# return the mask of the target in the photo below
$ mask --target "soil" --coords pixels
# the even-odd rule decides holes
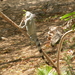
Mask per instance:
[[[13,26],[10,24],[0,16],[0,36],[1,38],[3,37],[4,39],[0,39],[0,75],[35,75],[35,72],[37,68],[43,65],[47,65],[46,64],[42,59],[39,52],[38,51],[36,47],[36,46],[31,47],[30,42],[30,40],[26,37],[19,31]],[[23,3],[27,0],[20,0],[20,2],[17,0],[7,1],[9,0],[3,0],[3,4],[2,2],[0,6],[2,12],[3,12],[11,19],[19,25],[20,21],[21,23],[22,15],[25,13],[22,10],[26,9],[30,11],[33,10],[33,12],[38,13],[38,17],[36,21],[37,29],[37,34],[42,46],[42,49],[46,51],[50,51],[49,55],[53,60],[56,64],[57,47],[52,48],[50,45],[50,43],[44,43],[48,41],[45,37],[46,37],[47,34],[45,34],[49,31],[49,27],[52,26],[61,26],[64,22],[60,20],[59,21],[59,16],[60,18],[61,14],[67,13],[67,11],[69,12],[72,9],[73,12],[75,6],[73,5],[75,4],[70,5],[69,10],[67,8],[67,6],[65,6],[67,10],[66,13],[64,10],[64,12],[60,11],[59,12],[51,11],[51,9],[47,8],[49,10],[45,11],[43,8],[40,10],[35,10],[38,6],[38,9],[40,9],[40,8],[39,4],[36,5],[39,5],[34,7],[32,4],[29,8],[26,4],[26,6],[25,8]],[[67,52],[73,50],[73,54],[75,54],[74,46],[71,46],[71,48],[69,48]],[[41,13],[46,13],[48,14],[53,12],[55,12],[55,13],[45,16],[44,18],[42,14],[41,16]],[[67,49],[70,45],[70,42],[71,44],[73,43],[69,41],[69,45],[64,45],[64,47],[62,48]],[[63,4],[62,0],[58,0],[60,1],[58,2]],[[68,3],[66,2],[70,3],[70,1],[66,0],[65,2]],[[72,36],[69,35],[67,39],[68,39]],[[63,54],[63,52],[61,55],[62,58]],[[57,2],[54,0],[55,4]],[[73,0],[71,0],[71,2],[72,4]],[[15,5],[18,4],[18,6]],[[54,9],[58,10],[55,8],[54,8]],[[43,12],[40,11],[44,10],[43,11]],[[74,57],[73,61],[75,59]],[[58,7],[60,7],[59,5]],[[40,16],[40,20],[39,18]],[[74,35],[73,37],[75,37]],[[56,5],[55,6],[56,8]],[[48,12],[49,11],[51,12]]]

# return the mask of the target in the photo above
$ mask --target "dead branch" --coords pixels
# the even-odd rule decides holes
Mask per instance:
[[[70,30],[68,31],[64,34],[63,35],[60,40],[58,47],[58,51],[57,60],[57,69],[60,74],[60,63],[59,62],[60,58],[60,54],[62,47],[63,42],[65,37],[69,34],[73,32],[75,32],[75,30]]]
[[[53,66],[57,71],[57,68],[55,64],[54,63],[50,57],[49,59],[49,56],[42,50],[43,53],[47,59]]]
[[[25,33],[26,32],[21,29],[21,27],[20,29],[18,25],[5,15],[4,13],[0,12],[0,14],[2,17],[3,18],[8,22],[15,27],[27,37],[29,36]]]

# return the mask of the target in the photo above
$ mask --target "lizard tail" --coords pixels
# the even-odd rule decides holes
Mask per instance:
[[[36,41],[36,45],[38,49],[38,50],[41,54],[42,55],[42,59],[45,60],[45,61],[48,65],[50,64],[46,61],[44,56],[42,50],[41,45],[37,37]]]

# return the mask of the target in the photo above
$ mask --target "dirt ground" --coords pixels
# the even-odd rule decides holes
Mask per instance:
[[[40,55],[40,54],[37,49],[36,46],[32,47],[31,48],[30,41],[30,40],[23,35],[23,34],[10,24],[6,21],[0,16],[0,37],[4,37],[4,40],[1,40],[0,38],[0,75],[35,75],[35,72],[37,68],[45,64],[46,64],[39,55]],[[56,13],[58,12],[54,13],[51,17],[47,19],[47,17],[42,20],[41,18],[43,17],[40,18],[40,23],[38,18],[37,22],[36,20],[37,30],[37,34],[42,46],[43,50],[48,51],[50,51],[49,56],[54,60],[52,61],[56,62],[57,49],[55,48],[50,47],[50,46],[47,47],[45,43],[46,41],[47,43],[47,39],[45,38],[46,34],[49,30],[49,27],[52,26],[61,26],[63,22],[60,19],[59,21],[59,17],[64,13]],[[5,6],[4,2],[2,5],[4,4],[4,7],[1,6],[3,10],[3,12],[15,22],[18,24],[20,23],[23,13],[22,11],[18,11],[22,8],[21,7],[24,9],[23,6],[23,4],[18,10],[18,8],[17,6],[15,10],[13,4],[14,2],[13,0],[13,3],[10,5],[9,3],[9,7],[7,3]],[[71,10],[72,6],[71,8],[68,9],[71,9],[67,11],[70,11]],[[74,10],[74,6],[73,5],[73,10]],[[58,1],[60,2],[63,0]],[[66,0],[69,2],[71,1]],[[30,7],[29,10],[31,10]],[[40,14],[39,12],[38,16]],[[74,48],[73,51],[75,51]],[[36,12],[35,10],[34,12]],[[49,45],[49,43],[47,44]],[[5,7],[7,8],[4,8]],[[49,9],[48,10],[49,12]],[[65,50],[65,47],[64,48]]]
[[[40,55],[35,45],[33,48],[31,48],[29,39],[25,37],[24,35],[21,34],[20,32],[17,31],[17,32],[15,33],[15,31],[13,31],[14,28],[12,28],[12,26],[9,23],[8,26],[10,26],[11,31],[5,30],[1,37],[5,37],[6,39],[5,40],[0,40],[0,73],[1,75],[7,75],[8,74],[8,75],[13,75],[14,74],[14,75],[34,75],[35,70],[38,67],[46,63],[44,62],[41,57],[38,56]],[[45,39],[45,32],[47,32],[48,31],[48,27],[50,26],[51,23],[49,23],[47,22],[47,23],[37,23],[37,25],[38,27],[37,27],[39,29],[37,33],[38,34],[38,37],[41,42],[42,46],[44,47],[45,50],[45,47],[44,46],[46,45],[43,44],[46,42],[46,39]],[[7,29],[5,28],[5,25],[3,29]],[[49,50],[50,48],[46,49]],[[54,25],[54,23],[51,24]],[[3,26],[3,25],[0,26],[1,29],[1,26]],[[3,36],[3,34],[6,36]],[[4,34],[5,32],[6,34]],[[43,27],[43,30],[42,30]],[[2,19],[4,21],[4,20]],[[42,25],[44,25],[42,26]],[[48,25],[46,26],[46,25]],[[41,27],[40,27],[41,26]],[[7,31],[7,32],[6,32]],[[51,52],[52,52],[52,51]]]

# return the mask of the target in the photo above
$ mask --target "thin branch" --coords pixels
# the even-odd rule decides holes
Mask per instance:
[[[18,25],[5,15],[4,13],[0,12],[0,14],[2,17],[3,18],[8,22],[14,26],[15,27],[27,37],[29,36],[25,33],[26,32],[21,29],[21,27],[20,29]]]
[[[60,62],[59,64],[60,56],[60,52],[62,48],[62,45],[65,37],[69,34],[73,32],[75,32],[75,30],[71,30],[67,31],[61,38],[58,46],[58,50],[57,63],[57,68],[59,75],[60,75]]]
[[[42,50],[43,53],[47,59],[53,66],[57,71],[57,68],[55,64],[54,63],[50,57],[49,59],[49,56]]]

